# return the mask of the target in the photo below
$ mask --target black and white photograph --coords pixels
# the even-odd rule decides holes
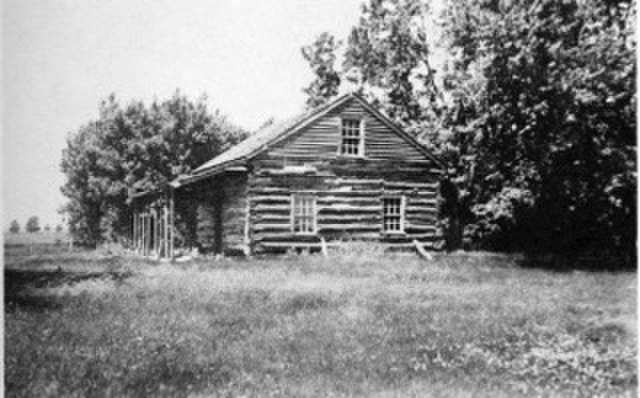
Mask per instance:
[[[5,397],[427,397],[636,397],[638,393],[637,5],[635,0],[5,0],[1,2],[1,194],[3,307],[2,386]]]

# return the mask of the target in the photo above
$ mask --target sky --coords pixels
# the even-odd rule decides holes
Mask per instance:
[[[65,181],[59,165],[67,134],[97,116],[99,102],[113,92],[122,103],[135,99],[149,100],[169,98],[177,89],[194,100],[203,93],[208,96],[211,109],[220,109],[233,123],[252,131],[272,116],[278,119],[297,113],[302,107],[305,99],[302,89],[313,78],[300,53],[300,48],[310,43],[321,32],[328,31],[344,39],[359,17],[361,0],[256,0],[252,1],[182,0],[4,0],[2,14],[2,222],[4,231],[11,220],[17,219],[22,226],[31,215],[39,216],[42,225],[55,226],[63,221],[57,210],[66,202],[59,189]]]

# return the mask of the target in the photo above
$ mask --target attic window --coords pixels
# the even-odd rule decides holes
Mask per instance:
[[[348,156],[364,156],[364,137],[363,120],[353,119],[341,119],[341,133],[340,154]]]

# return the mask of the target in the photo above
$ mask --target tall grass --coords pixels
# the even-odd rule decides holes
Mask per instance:
[[[197,261],[175,265],[149,263],[126,257],[92,257],[87,254],[14,261],[16,269],[47,269],[49,262],[77,274],[85,266],[105,271],[90,279],[61,278],[35,287],[26,280],[11,296],[45,300],[49,306],[30,306],[28,299],[8,307],[5,324],[5,378],[8,395],[15,396],[379,396],[498,396],[635,395],[637,389],[636,346],[636,275],[632,273],[555,273],[518,267],[514,258],[502,256],[439,256],[430,263],[408,255],[343,255],[330,257],[306,256],[273,259]]]

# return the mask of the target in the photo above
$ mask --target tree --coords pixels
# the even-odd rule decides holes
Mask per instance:
[[[446,21],[451,53],[458,55],[448,76],[449,89],[464,101],[460,108],[465,117],[450,124],[451,130],[466,129],[471,137],[474,174],[470,184],[473,198],[470,202],[475,219],[470,231],[476,242],[494,249],[536,249],[569,252],[588,250],[635,252],[635,192],[635,45],[633,33],[633,8],[628,2],[576,1],[561,2],[539,1],[528,4],[504,1],[453,2]]]
[[[63,226],[61,224],[57,224],[55,228],[55,231],[58,232],[62,232],[63,230]]]
[[[431,51],[428,42],[428,33],[425,25],[429,10],[429,4],[419,0],[372,0],[362,6],[362,14],[358,24],[351,30],[344,56],[344,70],[356,68],[360,71],[364,93],[393,119],[406,127],[423,122],[427,118],[433,118],[433,112],[438,110],[436,103],[438,94],[434,84],[434,73],[429,60]]]
[[[39,225],[39,218],[36,216],[31,216],[27,221],[26,226],[25,228],[27,232],[32,233],[38,232],[41,229]]]
[[[16,234],[20,232],[20,226],[17,220],[12,220],[10,224],[9,231],[10,233],[15,234]]]
[[[244,132],[231,124],[219,111],[209,112],[204,96],[194,102],[176,92],[174,96],[162,102],[156,100],[147,107],[142,101],[134,101],[125,106],[120,105],[113,95],[101,103],[98,120],[90,122],[68,137],[61,164],[62,171],[67,177],[61,192],[69,199],[64,210],[68,216],[69,230],[76,238],[92,244],[106,238],[117,239],[128,231],[130,216],[128,204],[133,193],[148,191],[163,186],[180,175],[187,173],[245,137]]]
[[[329,99],[338,94],[338,88],[340,84],[340,74],[335,68],[335,64],[336,58],[335,51],[340,47],[341,43],[335,40],[334,36],[326,32],[318,36],[313,44],[303,47],[301,50],[303,57],[308,63],[313,72],[316,77],[303,91],[308,95],[306,104],[309,109],[326,103]]]
[[[94,122],[81,127],[78,131],[70,135],[67,139],[67,146],[63,151],[63,157],[61,165],[62,170],[66,177],[65,185],[60,190],[69,200],[62,210],[68,215],[69,230],[77,238],[82,241],[94,243],[100,241],[100,222],[106,210],[107,202],[107,195],[110,182],[100,162],[102,151],[100,139],[98,132],[98,124]]]

